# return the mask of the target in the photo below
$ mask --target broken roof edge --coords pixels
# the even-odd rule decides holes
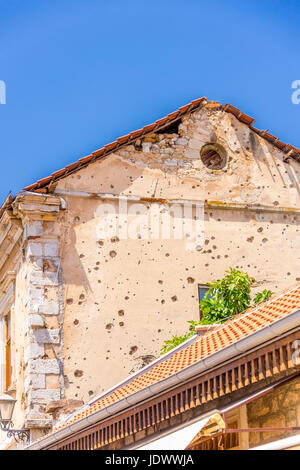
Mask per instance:
[[[203,107],[223,111],[232,114],[242,123],[246,124],[251,130],[264,139],[286,154],[285,163],[290,157],[300,163],[300,149],[288,144],[281,142],[279,138],[271,134],[266,130],[260,130],[254,127],[255,119],[249,116],[237,108],[228,103],[224,105],[217,101],[207,100],[206,96],[201,98],[194,100],[175,111],[170,113],[166,116],[152,123],[121,137],[88,155],[83,157],[46,177],[41,179],[34,183],[25,187],[24,190],[37,191],[41,191],[50,184],[75,172],[85,167],[95,161],[106,156],[124,146],[128,145],[137,139],[142,137],[150,133],[159,131],[177,121],[187,114]]]

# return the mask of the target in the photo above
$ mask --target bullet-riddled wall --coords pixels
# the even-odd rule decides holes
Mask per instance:
[[[232,267],[246,271],[255,278],[257,291],[267,288],[277,292],[300,280],[299,265],[299,226],[300,214],[299,179],[300,165],[294,160],[283,161],[284,154],[260,137],[230,114],[205,108],[183,118],[179,125],[145,137],[59,181],[54,192],[64,198],[68,207],[61,215],[60,251],[64,297],[63,349],[66,398],[88,399],[102,392],[158,356],[164,340],[187,330],[187,321],[199,319],[198,286],[222,277],[226,269]],[[203,212],[203,240],[192,248],[188,246],[188,237],[174,237],[174,226],[184,221],[184,206],[194,203],[191,220]],[[224,161],[220,170],[209,169],[201,152],[207,143],[222,149]],[[163,212],[169,214],[170,238],[160,230],[154,237],[150,227],[147,239],[143,225],[151,220],[151,214],[156,213],[163,224]],[[103,232],[103,219],[112,224],[117,220],[116,231]],[[122,231],[127,220],[136,236],[131,233],[126,237]],[[126,210],[121,205],[123,195],[128,197]],[[183,212],[175,214],[169,208],[175,205]],[[112,214],[119,214],[117,219],[108,217]]]

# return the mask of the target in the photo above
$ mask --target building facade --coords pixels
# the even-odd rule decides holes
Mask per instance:
[[[14,415],[15,426],[30,428],[33,440],[47,433],[58,420],[157,358],[165,340],[186,330],[186,321],[199,319],[199,288],[223,276],[226,269],[232,267],[246,271],[255,278],[257,288],[278,292],[299,281],[300,151],[266,132],[260,131],[253,126],[254,120],[234,107],[200,98],[153,124],[131,133],[28,187],[14,197],[9,196],[2,206],[0,226],[0,306],[1,391],[8,390],[17,400]],[[12,445],[0,432],[4,447]]]

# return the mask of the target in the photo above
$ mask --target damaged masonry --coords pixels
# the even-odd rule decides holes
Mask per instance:
[[[184,331],[188,320],[200,321],[199,288],[222,276],[229,265],[255,276],[257,290],[268,289],[279,293],[299,282],[300,151],[268,133],[254,128],[254,120],[236,108],[202,98],[194,101],[154,123],[131,133],[29,186],[14,197],[9,196],[1,208],[0,235],[0,316],[1,392],[8,391],[16,400],[13,421],[15,427],[29,429],[32,444],[50,433],[78,410],[84,409],[117,384],[158,360],[161,346],[165,339]],[[0,430],[0,448],[23,447]],[[247,427],[245,411],[238,418]],[[248,421],[255,419],[248,406]],[[266,436],[252,445],[268,440]]]

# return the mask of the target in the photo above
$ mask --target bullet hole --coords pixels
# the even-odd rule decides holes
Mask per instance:
[[[168,257],[171,255],[168,253],[166,253],[165,256]]]
[[[97,262],[96,263],[97,266],[101,264],[100,263],[99,261]]]
[[[161,331],[161,329],[156,330],[158,331],[159,334]]]
[[[119,326],[123,327],[124,326],[124,322],[119,322]]]
[[[298,277],[297,276],[296,281],[300,281],[300,277]]]
[[[127,296],[124,297],[125,300],[129,300],[129,297]]]
[[[76,224],[77,223],[80,221],[80,217],[76,216],[74,220],[75,220]]]
[[[119,316],[124,316],[124,310],[119,310],[118,313]]]
[[[213,245],[213,249],[217,249],[217,246],[215,245]]]
[[[85,296],[84,294],[80,294],[79,298],[82,300],[86,297]]]
[[[43,271],[46,272],[44,271],[56,272],[57,270],[56,266],[54,265],[53,261],[49,260],[43,260]]]
[[[177,300],[177,296],[175,295],[171,297],[171,300],[174,302],[178,301]]]
[[[93,395],[94,392],[90,390],[89,393],[88,391],[89,396]]]
[[[159,284],[163,284],[163,281],[162,280],[158,280],[158,281]]]
[[[269,240],[267,238],[263,238],[262,241],[264,243],[265,243]]]
[[[111,250],[109,254],[111,257],[112,258],[116,257],[117,253],[113,250],[112,251]]]
[[[81,255],[78,257],[83,258],[86,256],[84,254],[79,254]]]
[[[247,242],[252,243],[254,239],[253,235],[252,237],[247,238]]]
[[[68,305],[71,305],[73,302],[73,298],[68,298],[66,301]]]
[[[163,298],[161,301],[161,304],[165,304],[165,300]]]
[[[83,371],[81,370],[75,370],[74,372],[74,376],[78,378],[78,377],[82,377],[83,375]]]
[[[187,280],[189,284],[193,284],[195,281],[195,279],[191,277],[188,277]]]
[[[275,201],[274,200],[273,205],[278,206],[279,204],[279,202],[278,201]]]
[[[113,326],[113,325],[114,324],[110,323],[105,326],[105,327],[107,330],[111,330]]]
[[[93,268],[93,269],[97,271],[98,269],[99,271],[99,267],[97,266]]]
[[[138,349],[138,347],[136,346],[131,346],[129,353],[131,355],[133,355]]]
[[[75,324],[73,325],[78,325],[79,324],[79,320],[77,319],[75,319],[73,323]]]
[[[208,245],[210,241],[207,239],[206,239],[204,243],[206,244],[204,245]]]
[[[258,233],[259,231],[259,233],[263,231],[263,227],[259,227],[257,230]]]
[[[100,240],[101,241],[98,241],[99,246],[103,246],[104,244],[104,242]]]
[[[114,243],[119,242],[119,238],[116,236],[115,236],[111,238],[111,242]]]

